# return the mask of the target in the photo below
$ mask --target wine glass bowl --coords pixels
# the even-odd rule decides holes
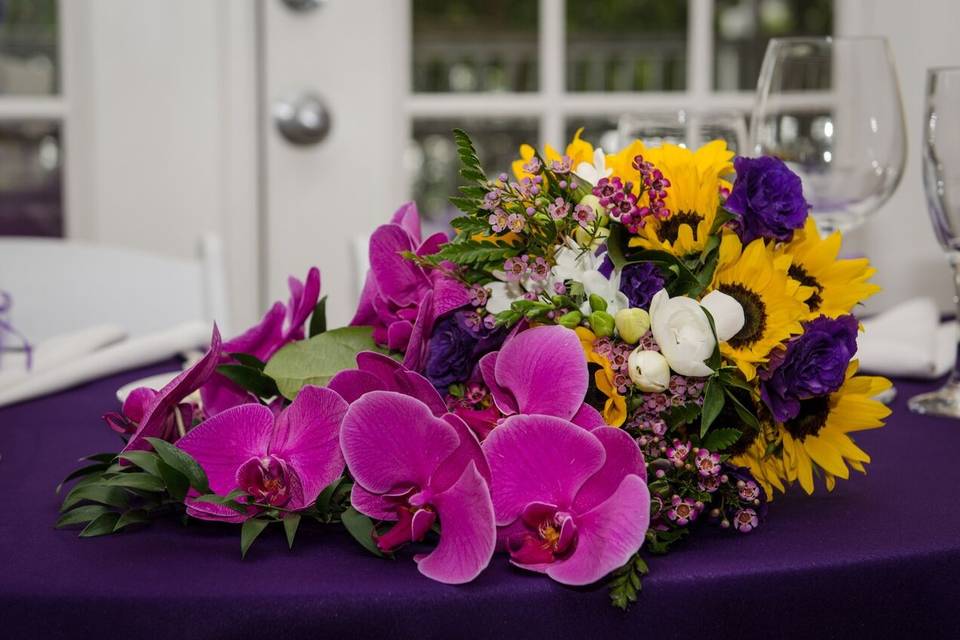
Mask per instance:
[[[936,236],[954,271],[958,308],[960,312],[960,67],[930,69],[927,74],[923,144],[923,178],[929,216]],[[960,360],[948,380],[939,390],[912,397],[907,404],[916,413],[960,417]]]
[[[902,176],[906,158],[906,136],[898,81],[886,39],[877,37],[843,38],[775,38],[770,41],[763,61],[750,127],[750,148],[755,155],[773,155],[783,160],[802,180],[805,194],[821,232],[848,231],[859,226],[893,194]]]

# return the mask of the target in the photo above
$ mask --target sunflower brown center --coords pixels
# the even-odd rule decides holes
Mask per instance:
[[[673,243],[677,240],[680,226],[686,224],[690,226],[694,232],[694,236],[696,236],[697,225],[705,218],[696,212],[677,212],[661,222],[657,230],[657,235],[661,242],[669,242]]]
[[[743,308],[745,321],[741,330],[727,342],[730,346],[736,349],[749,347],[761,339],[765,331],[767,318],[766,307],[759,294],[739,283],[729,283],[718,286],[719,290],[737,300]]]
[[[797,417],[784,423],[784,427],[790,435],[801,442],[808,436],[816,436],[825,425],[830,412],[829,396],[821,396],[801,401],[801,408]]]
[[[812,312],[819,309],[823,301],[821,295],[823,288],[817,279],[808,273],[804,267],[797,264],[792,264],[788,271],[788,275],[802,285],[814,288],[812,295],[808,298],[806,302]]]

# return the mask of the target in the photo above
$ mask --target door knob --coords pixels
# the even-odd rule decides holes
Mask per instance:
[[[302,12],[307,12],[319,8],[324,2],[321,0],[283,0],[284,4],[293,11]]]
[[[288,141],[293,144],[302,146],[316,144],[324,140],[329,133],[331,126],[331,117],[324,101],[317,95],[310,93],[305,93],[289,100],[279,100],[274,103],[272,112],[275,125],[282,136]]]

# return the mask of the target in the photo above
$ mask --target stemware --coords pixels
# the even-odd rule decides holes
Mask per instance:
[[[936,235],[954,271],[954,281],[957,288],[957,304],[960,311],[960,67],[930,69],[927,74],[923,146],[923,178],[929,215]],[[960,417],[960,359],[943,387],[938,390],[912,397],[908,404],[910,409],[918,413]]]
[[[753,154],[778,156],[801,178],[806,196],[821,233],[850,230],[859,226],[893,194],[902,175],[906,157],[906,139],[899,86],[887,41],[882,37],[818,38],[775,38],[770,41],[762,65],[750,127],[750,146]]]
[[[721,139],[727,142],[728,147],[738,152],[745,151],[747,143],[747,132],[743,114],[730,111],[678,111],[623,115],[618,121],[618,134],[621,146],[639,138],[645,145],[652,146],[668,143],[695,149],[705,143],[715,139]]]

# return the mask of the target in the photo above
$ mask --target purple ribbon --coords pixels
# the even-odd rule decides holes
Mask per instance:
[[[0,359],[4,351],[16,351],[25,353],[26,357],[26,366],[29,370],[32,366],[32,347],[24,335],[15,329],[13,326],[5,317],[11,308],[13,303],[11,295],[4,291],[0,290]],[[5,343],[5,336],[11,336],[20,342],[20,346],[7,346]]]

